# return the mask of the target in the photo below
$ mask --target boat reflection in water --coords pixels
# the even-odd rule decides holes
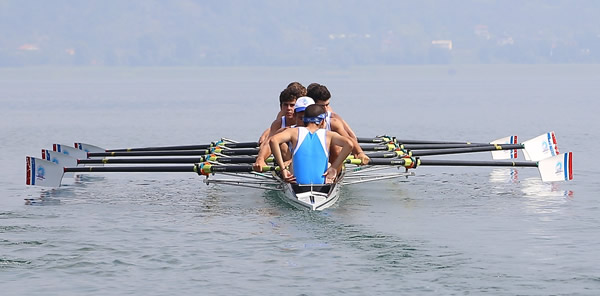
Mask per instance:
[[[501,187],[501,184],[519,184],[519,189],[524,196],[531,197],[564,197],[569,199],[573,199],[574,195],[573,191],[561,188],[561,184],[557,182],[542,182],[540,178],[536,177],[530,177],[529,175],[525,174],[519,178],[519,170],[514,168],[498,168],[491,170],[488,181]]]

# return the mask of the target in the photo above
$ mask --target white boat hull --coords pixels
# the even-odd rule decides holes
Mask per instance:
[[[327,208],[335,204],[339,198],[341,183],[343,177],[343,173],[333,184],[315,185],[301,185],[288,183],[283,182],[283,191],[284,199],[291,204],[301,209],[322,210]]]

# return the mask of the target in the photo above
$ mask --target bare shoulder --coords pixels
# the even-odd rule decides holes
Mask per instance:
[[[337,113],[332,111],[331,118],[334,119],[342,120],[343,122],[343,118]]]
[[[340,132],[337,130],[345,128],[344,127],[344,124],[342,120],[338,118],[334,118],[332,117],[330,122],[331,128],[333,131]]]
[[[277,117],[272,123],[271,125],[273,126],[274,125],[281,125],[282,120],[281,117]]]

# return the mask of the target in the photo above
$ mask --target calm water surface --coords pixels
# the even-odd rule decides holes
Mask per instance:
[[[600,291],[600,250],[598,193],[600,189],[598,159],[592,155],[600,143],[597,139],[600,66],[458,66],[328,69],[253,68],[187,69],[0,69],[0,282],[3,295],[329,295],[598,295]],[[204,143],[226,137],[244,141],[255,140],[277,113],[279,92],[294,79],[306,85],[315,81],[326,84],[333,94],[331,106],[347,120],[360,137],[387,134],[409,139],[464,140],[483,142],[515,134],[522,140],[555,130],[561,152],[574,151],[575,181],[567,183],[542,184],[535,169],[461,168],[418,167],[413,178],[347,186],[338,204],[323,212],[300,211],[288,205],[273,193],[248,189],[207,186],[194,174],[93,174],[69,180],[59,189],[25,187],[25,155],[38,156],[41,148],[50,148],[53,143],[85,142],[109,148]],[[490,159],[488,153],[437,158]]]

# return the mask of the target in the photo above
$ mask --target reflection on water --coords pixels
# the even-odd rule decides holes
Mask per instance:
[[[566,185],[554,182],[550,183],[546,183],[542,182],[540,178],[527,178],[520,181],[522,193],[526,196],[536,198],[559,197],[564,197],[570,199],[574,199],[574,192],[571,190],[564,189],[561,187]]]
[[[513,168],[495,168],[490,171],[489,181],[493,183],[518,183],[519,179],[518,170]]]

